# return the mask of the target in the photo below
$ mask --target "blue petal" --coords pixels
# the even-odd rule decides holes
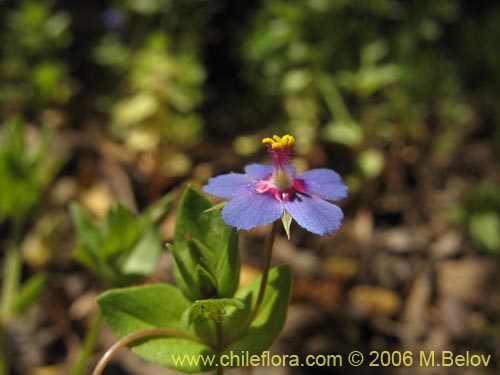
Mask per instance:
[[[320,234],[318,235],[330,234],[339,228],[340,225],[343,218],[343,211],[337,206],[314,196],[308,196],[300,194],[297,194],[292,200],[284,202],[285,209],[300,226],[313,233]]]
[[[247,176],[243,174],[230,173],[222,175],[212,178],[210,178],[207,185],[203,186],[203,191],[210,194],[220,197],[225,198],[231,198],[245,194],[252,190],[253,186],[251,179]]]
[[[273,171],[273,166],[271,165],[266,165],[254,163],[254,164],[247,165],[244,170],[247,175],[251,178],[257,180],[262,180],[268,177]]]
[[[228,225],[236,227],[238,230],[242,229],[246,230],[273,222],[281,217],[283,213],[283,206],[281,202],[277,200],[272,196],[268,194],[247,193],[247,194],[230,200],[224,207],[222,211],[223,219]]]
[[[340,200],[347,197],[348,190],[347,186],[343,183],[339,174],[332,170],[328,169],[314,169],[298,175],[297,180],[302,180],[306,193],[313,196],[328,200]]]

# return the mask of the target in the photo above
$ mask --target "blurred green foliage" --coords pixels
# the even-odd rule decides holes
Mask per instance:
[[[69,68],[62,54],[72,41],[72,35],[70,30],[71,20],[67,12],[54,10],[55,1],[49,0],[21,0],[16,2],[16,6],[3,11],[2,17],[4,24],[2,29],[0,49],[0,114],[16,113],[37,110],[49,105],[66,103],[69,99],[73,90],[69,74]]]
[[[200,49],[202,45],[201,28],[208,20],[211,14],[203,2],[196,0],[181,2],[173,2],[166,0],[150,0],[141,2],[129,1],[116,2],[115,7],[108,10],[106,14],[108,29],[95,49],[95,60],[110,71],[116,80],[116,89],[105,102],[105,110],[110,112],[112,132],[133,149],[138,151],[155,150],[159,152],[162,163],[162,172],[166,175],[173,176],[186,174],[190,168],[190,159],[185,151],[199,142],[203,123],[199,111],[199,106],[203,98],[202,86],[206,76],[206,70],[200,59]]]
[[[40,134],[34,128],[30,138],[26,126],[20,118],[14,118],[7,122],[0,133],[0,223],[9,218],[16,220],[24,220],[31,210],[41,199],[44,190],[52,180],[59,168],[59,162],[50,152],[51,132],[49,128],[44,128]]]
[[[244,72],[248,81],[255,86],[262,102],[274,102],[274,108],[282,108],[281,122],[276,125],[296,135],[299,151],[308,152],[319,139],[344,145],[353,151],[360,176],[375,178],[384,170],[383,151],[394,146],[430,144],[429,152],[433,160],[441,160],[456,148],[467,133],[475,113],[467,101],[463,90],[464,78],[463,65],[454,49],[457,39],[462,37],[459,21],[462,16],[462,3],[456,0],[430,1],[358,1],[354,0],[334,1],[321,0],[303,1],[270,0],[263,3],[256,13],[241,46],[240,51],[245,63]],[[453,27],[459,31],[455,34],[446,30]]]
[[[476,244],[481,248],[489,252],[500,255],[500,185],[488,179],[486,179],[473,188],[466,197],[462,205],[456,208],[454,213],[454,217],[465,226],[469,235]]]
[[[166,196],[150,207],[140,216],[135,215],[119,203],[110,209],[102,226],[83,208],[75,202],[70,207],[71,214],[78,237],[78,241],[75,253],[75,258],[92,271],[108,286],[122,286],[132,284],[152,274],[156,270],[163,245],[156,230],[156,221],[164,215],[170,202],[170,196]]]
[[[196,108],[201,98],[201,85],[204,80],[205,73],[203,68],[193,54],[189,53],[175,55],[171,53],[170,41],[164,33],[152,33],[137,51],[125,51],[127,47],[120,45],[117,40],[109,39],[97,49],[96,56],[101,63],[111,63],[115,68],[120,69],[121,61],[107,60],[108,55],[113,55],[109,50],[122,49],[126,57],[125,87],[123,91],[127,94],[114,102],[111,108],[111,118],[113,130],[129,144],[132,148],[140,150],[155,148],[163,142],[175,142],[178,147],[185,147],[192,146],[197,142],[202,120],[196,112]]]

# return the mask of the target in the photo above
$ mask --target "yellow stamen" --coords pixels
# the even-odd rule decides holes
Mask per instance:
[[[293,136],[287,134],[281,137],[280,137],[274,134],[272,138],[267,137],[267,138],[262,139],[262,143],[266,144],[271,146],[272,149],[277,149],[286,147],[289,148],[293,148],[295,144],[295,140]]]

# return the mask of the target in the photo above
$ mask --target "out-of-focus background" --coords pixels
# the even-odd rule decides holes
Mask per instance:
[[[491,355],[490,366],[439,368],[439,374],[497,374],[500,368],[500,152],[500,5],[497,1],[433,0],[260,0],[118,0],[114,1],[0,0],[0,229],[3,266],[8,248],[15,246],[21,257],[20,279],[24,281],[43,274],[43,282],[33,284],[40,294],[29,308],[21,309],[8,326],[11,374],[42,375],[63,374],[75,358],[96,308],[95,297],[107,286],[73,257],[78,242],[67,207],[74,200],[101,221],[116,200],[133,212],[140,212],[169,192],[175,199],[158,226],[162,242],[172,241],[177,197],[188,182],[201,187],[211,175],[240,171],[249,162],[269,162],[260,138],[287,132],[298,140],[294,163],[299,170],[328,166],[341,173],[351,193],[341,204],[346,216],[341,230],[331,237],[317,237],[294,225],[290,242],[282,234],[277,241],[274,262],[291,264],[295,278],[286,327],[272,352],[298,355],[380,351],[443,351]],[[437,369],[421,367],[344,368],[258,368],[255,373],[291,374],[433,374]],[[260,272],[262,243],[268,227],[241,234],[244,283]],[[119,375],[155,375],[172,373],[122,352],[106,373]],[[144,282],[172,281],[172,256],[165,250],[156,272]],[[103,328],[92,364],[115,339],[109,329]]]

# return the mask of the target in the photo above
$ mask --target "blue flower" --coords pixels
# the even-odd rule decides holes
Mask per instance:
[[[329,202],[343,199],[347,197],[347,189],[338,173],[329,169],[314,169],[298,175],[293,167],[289,165],[290,156],[295,144],[294,138],[288,134],[282,137],[276,136],[272,138],[264,138],[263,143],[267,145],[273,161],[273,165],[251,164],[245,167],[245,174],[229,173],[209,179],[208,184],[203,187],[204,192],[229,200],[222,210],[223,219],[229,225],[237,228],[246,230],[273,222],[279,219],[287,212],[300,226],[313,233],[321,235],[330,234],[339,228],[343,217],[343,212],[338,206]]]

